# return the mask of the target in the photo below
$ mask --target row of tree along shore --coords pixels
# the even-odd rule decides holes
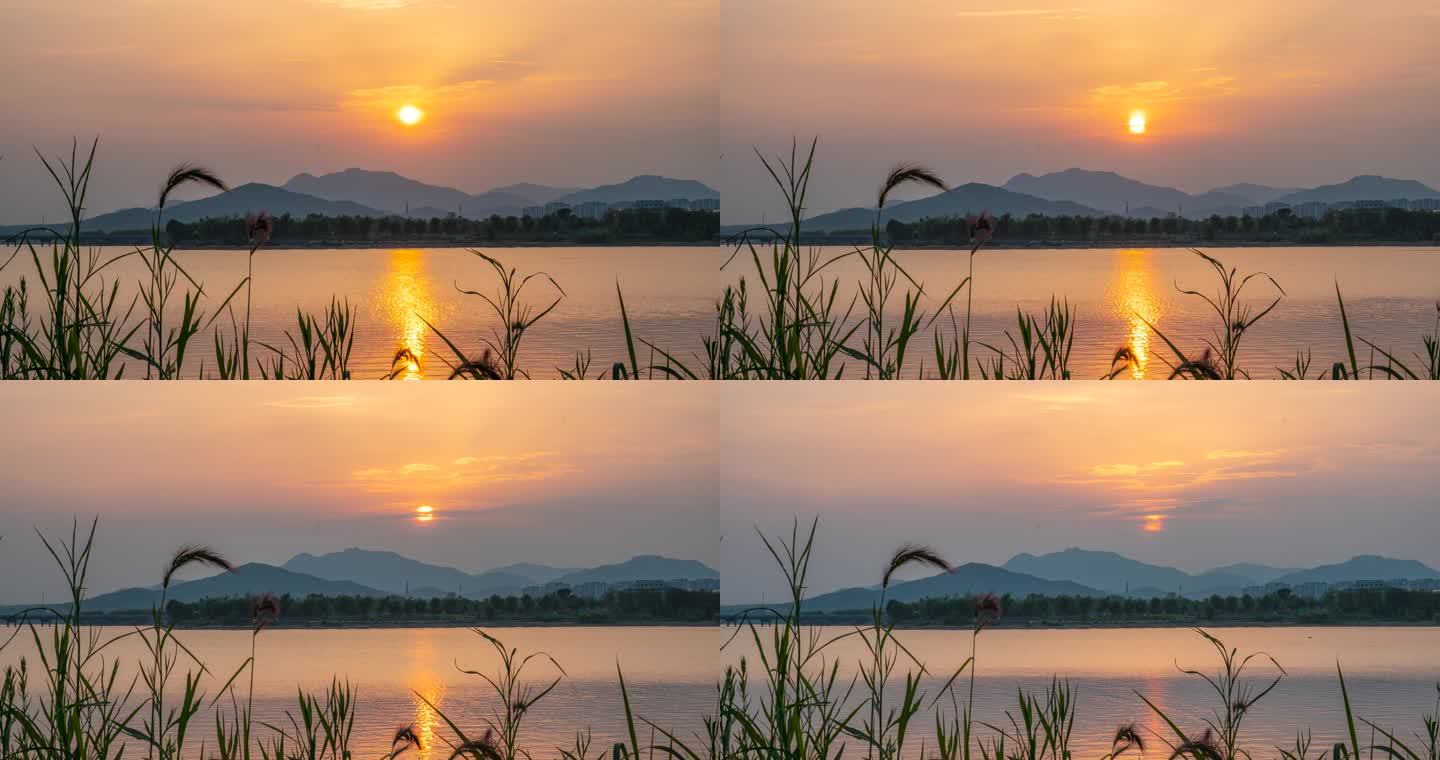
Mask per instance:
[[[1150,598],[1030,595],[1022,598],[1005,595],[999,597],[1002,614],[994,625],[1018,627],[1113,627],[1249,625],[1440,625],[1440,592],[1392,589],[1332,591],[1318,597],[1304,597],[1286,590],[1257,596],[1211,596],[1197,599],[1174,596]],[[973,599],[960,597],[943,597],[907,601],[889,600],[884,611],[887,621],[901,627],[969,627],[974,618]],[[848,625],[868,623],[871,610],[808,612],[801,606],[806,623]],[[727,608],[726,621],[736,620],[738,615]]]
[[[1173,216],[1144,218],[1116,216],[1056,215],[997,215],[990,247],[1038,246],[1043,247],[1087,246],[1091,247],[1150,246],[1440,244],[1440,212],[1388,208],[1333,211],[1316,218],[1298,216],[1287,209],[1263,216],[1212,216],[1196,219]],[[884,235],[899,247],[930,247],[969,248],[971,237],[965,216],[950,216],[904,222],[892,219],[885,224]],[[872,236],[868,230],[804,231],[805,240],[814,244],[868,242]]]
[[[492,216],[476,220],[457,216],[426,218],[310,215],[304,216],[274,215],[272,232],[269,238],[269,247],[362,247],[404,244],[428,247],[507,244],[634,245],[715,243],[719,235],[718,211],[666,208],[630,210],[597,218],[579,217],[565,210],[540,217]],[[248,248],[247,228],[244,219],[225,217],[190,221],[170,220],[164,224],[165,239],[179,248]],[[82,240],[87,244],[148,245],[153,241],[151,230],[87,231],[82,224]]]
[[[323,627],[483,625],[530,624],[582,625],[715,624],[719,617],[719,592],[671,589],[611,591],[594,598],[576,595],[566,590],[537,597],[496,595],[478,599],[456,596],[417,598],[401,596],[319,595],[274,597],[280,612],[273,625],[280,627]],[[165,606],[165,619],[179,627],[249,627],[252,622],[254,600],[248,597],[230,596],[186,602],[171,599]],[[149,624],[152,612],[148,610],[86,611],[87,623],[97,625]],[[43,616],[32,615],[37,622],[43,622]]]

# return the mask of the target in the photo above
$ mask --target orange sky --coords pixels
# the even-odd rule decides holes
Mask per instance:
[[[15,600],[16,584],[58,580],[33,529],[52,535],[69,529],[71,518],[100,517],[98,592],[148,581],[165,555],[184,542],[212,543],[236,561],[282,563],[298,552],[324,553],[354,546],[384,549],[473,572],[518,561],[567,566],[595,565],[653,553],[714,563],[715,541],[713,398],[692,386],[554,383],[474,385],[358,382],[344,385],[246,384],[225,389],[205,384],[12,384],[0,390],[8,430],[25,432],[0,439],[0,536],[0,604]],[[417,522],[415,509],[433,505],[433,522]]]
[[[167,168],[182,159],[210,164],[231,180],[280,183],[302,170],[317,173],[355,166],[390,170],[475,192],[524,180],[566,186],[615,182],[643,172],[708,180],[715,159],[712,102],[715,89],[715,0],[637,0],[455,3],[436,0],[98,0],[78,4],[13,0],[2,13],[10,42],[0,49],[8,107],[0,138],[0,220],[34,221],[27,214],[57,205],[25,188],[45,176],[29,145],[53,154],[74,136],[103,138],[92,200],[95,210],[147,203]],[[406,130],[394,118],[394,111],[410,101],[427,111],[421,126]]]
[[[814,592],[870,583],[896,545],[911,540],[933,545],[953,561],[1001,564],[1019,552],[1043,553],[1073,547],[1119,552],[1140,560],[1198,571],[1239,561],[1295,567],[1338,562],[1366,552],[1440,565],[1432,537],[1440,531],[1433,482],[1440,451],[1433,432],[1440,419],[1432,388],[1416,385],[1258,382],[1242,384],[1118,384],[1090,383],[968,385],[962,394],[946,384],[725,385],[721,394],[721,529],[726,538],[721,569],[726,599],[740,602],[778,591],[779,577],[754,531],[789,532],[791,517],[821,519]]]
[[[1440,108],[1432,92],[1440,76],[1440,12],[1430,0],[1379,0],[1366,4],[1323,0],[1147,2],[1108,0],[1061,5],[1025,0],[986,0],[982,2],[833,0],[822,4],[797,0],[735,0],[725,5],[722,107],[723,187],[726,220],[746,222],[778,208],[768,179],[749,147],[756,144],[770,153],[788,147],[791,135],[822,138],[811,203],[814,210],[872,203],[871,191],[891,164],[906,159],[931,164],[954,184],[975,181],[997,184],[1022,171],[1038,173],[1073,167],[1108,169],[1193,192],[1244,180],[1276,185],[1336,183],[1359,173],[1383,173],[1440,185],[1440,153],[1432,149]],[[1128,134],[1128,116],[1136,108],[1148,111],[1149,129],[1142,139]]]

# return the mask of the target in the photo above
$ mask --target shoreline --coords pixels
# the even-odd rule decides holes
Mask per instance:
[[[418,628],[480,628],[484,629],[501,628],[685,628],[720,627],[719,621],[621,621],[609,622],[505,621],[410,621],[390,623],[371,621],[350,623],[340,622],[286,623],[277,621],[265,627],[270,630],[342,630],[346,629],[367,630]],[[247,622],[232,624],[199,624],[173,623],[175,630],[197,631],[202,630],[249,631],[253,626]],[[103,620],[85,623],[86,627],[127,627],[150,624],[137,616],[133,619]],[[23,628],[27,623],[12,621],[1,621],[0,631],[11,627]],[[54,621],[34,621],[38,628],[46,628],[55,625]]]
[[[990,623],[986,629],[1001,630],[1069,630],[1205,628],[1210,629],[1237,628],[1431,628],[1440,629],[1440,621],[1356,621],[1334,622],[1304,621],[1225,620],[1209,621],[1196,619],[1185,621],[1154,621],[1127,623],[1041,621],[1018,623]],[[968,632],[973,627],[969,624],[929,624],[895,623],[894,629],[916,631],[927,630]],[[850,627],[868,624],[858,616],[852,619],[841,619],[826,621],[802,620],[802,626],[829,627]],[[724,620],[720,625],[727,629],[745,625],[732,620]],[[774,622],[756,620],[755,624],[762,627],[772,626]]]

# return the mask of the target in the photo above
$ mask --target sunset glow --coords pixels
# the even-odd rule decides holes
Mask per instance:
[[[1147,129],[1147,117],[1145,111],[1135,111],[1130,114],[1128,123],[1129,133],[1137,135],[1144,134]]]
[[[421,122],[425,115],[424,111],[413,105],[405,105],[396,112],[396,118],[402,123],[408,126],[413,126]]]
[[[426,523],[433,521],[435,517],[435,510],[433,506],[429,505],[422,505],[415,508],[417,522]]]

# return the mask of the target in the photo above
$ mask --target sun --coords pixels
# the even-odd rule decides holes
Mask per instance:
[[[1137,135],[1145,134],[1147,129],[1147,117],[1145,111],[1137,110],[1131,113],[1129,117],[1128,125],[1129,133]]]
[[[407,104],[400,108],[395,114],[397,119],[402,123],[408,126],[413,126],[422,121],[425,115],[424,111],[412,104]]]
[[[423,523],[432,522],[435,518],[435,508],[430,505],[421,505],[415,508],[416,521]]]

